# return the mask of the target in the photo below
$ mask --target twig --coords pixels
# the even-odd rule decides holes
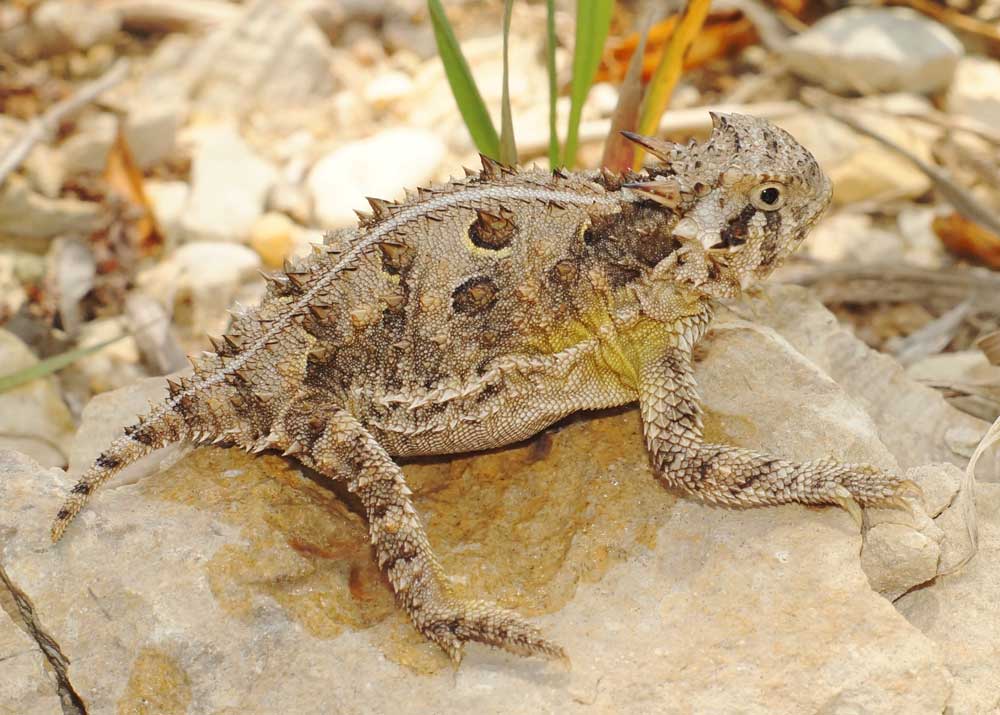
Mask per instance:
[[[888,5],[903,5],[932,18],[955,29],[975,35],[988,41],[995,47],[1000,41],[1000,33],[994,23],[984,21],[957,11],[949,7],[937,4],[928,0],[889,0]]]
[[[168,3],[161,0],[103,0],[101,7],[117,11],[121,14],[123,25],[126,29],[151,32],[202,32],[235,20],[241,13],[241,7],[221,0],[174,0]]]
[[[968,299],[961,303],[900,340],[893,351],[898,362],[905,367],[911,365],[924,358],[941,352],[947,346],[972,310],[972,300]]]
[[[127,59],[121,58],[101,77],[79,88],[77,92],[53,105],[40,117],[31,121],[23,134],[10,145],[6,149],[0,157],[0,186],[4,183],[9,175],[23,162],[36,144],[55,133],[62,121],[67,117],[95,99],[106,90],[122,81],[128,73],[129,63]]]
[[[861,303],[926,301],[934,299],[957,303],[971,299],[976,311],[1000,312],[1000,273],[975,268],[927,268],[894,264],[865,264],[842,263],[815,267],[792,265],[786,267],[782,280],[813,288],[824,303],[852,302]]]

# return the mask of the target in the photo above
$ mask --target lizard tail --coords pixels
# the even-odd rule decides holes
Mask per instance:
[[[92,494],[98,487],[127,466],[149,453],[185,438],[187,430],[182,416],[167,407],[159,407],[125,430],[124,434],[99,455],[73,488],[57,514],[51,528],[52,541],[57,542],[75,517],[84,507]]]

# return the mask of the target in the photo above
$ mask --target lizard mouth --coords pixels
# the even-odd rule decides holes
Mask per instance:
[[[720,240],[709,245],[705,245],[705,249],[709,252],[714,253],[731,254],[739,251],[746,242],[746,238],[741,238],[729,235],[729,232],[724,231],[720,235]]]

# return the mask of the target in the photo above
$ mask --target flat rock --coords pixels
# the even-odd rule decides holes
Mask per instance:
[[[852,7],[833,12],[790,40],[782,51],[791,70],[806,79],[818,82],[833,92],[860,91],[866,93],[899,91],[929,93],[947,89],[964,50],[961,43],[946,27],[908,8],[880,8]]]
[[[370,211],[366,197],[400,199],[404,189],[424,185],[433,177],[445,154],[445,146],[436,134],[426,130],[410,128],[396,128],[382,131],[372,137],[344,145],[323,157],[314,165],[307,178],[307,185],[312,197],[315,219],[328,229],[354,225],[357,220],[355,210]],[[393,166],[393,171],[385,171],[386,166]]]
[[[192,176],[189,199],[180,221],[186,240],[247,242],[254,223],[263,212],[267,195],[277,176],[275,168],[250,148],[233,125],[225,124],[204,129],[199,133],[192,163]]]
[[[201,241],[183,245],[165,260],[139,276],[138,283],[172,312],[175,324],[188,327],[192,332],[218,334],[228,321],[227,310],[238,295],[241,287],[246,281],[256,278],[262,261],[256,252],[245,246],[233,243],[206,241]]]
[[[807,290],[795,286],[771,285],[765,290],[732,307],[739,316],[774,329],[800,353],[830,377],[857,402],[874,421],[878,437],[904,469],[943,461],[964,468],[969,456],[953,450],[946,435],[954,430],[965,430],[982,436],[989,424],[953,408],[939,392],[912,379],[894,359],[870,348],[857,338]],[[992,481],[1000,480],[1000,475],[984,471],[978,477]]]
[[[978,554],[958,572],[952,575],[939,577],[934,584],[907,594],[897,601],[897,606],[912,624],[919,628],[938,645],[954,678],[954,693],[951,700],[951,713],[996,713],[1000,706],[1000,620],[997,616],[997,605],[1000,601],[1000,485],[979,483],[977,490],[977,500],[980,517],[980,538]]]
[[[96,6],[79,0],[46,0],[35,8],[31,15],[32,24],[36,32],[41,36],[38,40],[47,52],[61,52],[69,49],[86,50],[99,43],[111,41],[121,25],[121,14],[113,8]]]
[[[19,616],[15,602],[0,579],[0,662],[3,668],[3,675],[0,679],[0,712],[22,715],[63,715],[57,690],[46,669],[46,661],[38,644],[13,618]]]
[[[68,409],[62,400],[54,378],[48,377],[30,382],[0,393],[0,449],[15,450],[26,454],[44,466],[63,466],[67,464],[68,449],[75,427]],[[0,374],[5,375],[36,365],[38,360],[21,340],[7,331],[0,330]]]
[[[70,175],[87,172],[92,173],[102,172],[106,166],[109,153],[115,141],[118,130],[118,120],[113,114],[103,113],[86,114],[78,123],[75,131],[59,147],[63,160],[66,173]]]
[[[53,199],[31,191],[26,181],[17,175],[8,177],[0,191],[0,239],[14,240],[14,246],[18,248],[26,247],[20,239],[48,239],[61,235],[85,236],[96,227],[102,210],[98,204],[69,198]]]
[[[417,508],[458,594],[490,597],[531,617],[568,650],[574,662],[571,670],[470,645],[462,667],[454,674],[444,655],[419,637],[396,607],[367,544],[365,523],[325,483],[280,457],[204,448],[137,482],[117,479],[100,493],[58,546],[47,546],[47,524],[73,480],[11,452],[0,458],[0,563],[32,603],[71,662],[67,676],[92,713],[127,712],[147,700],[163,712],[579,712],[942,713],[949,701],[951,679],[934,645],[872,590],[857,557],[862,542],[856,524],[841,509],[792,506],[747,510],[712,508],[666,490],[651,475],[636,410],[630,409],[569,422],[525,444],[488,453],[405,465]],[[876,437],[877,423],[854,398],[771,329],[729,320],[716,328],[698,370],[709,438],[797,459],[825,456],[895,467],[897,459]],[[85,415],[72,466],[77,471],[163,382],[149,381],[127,393],[110,393]]]
[[[334,87],[331,49],[327,39],[314,22],[296,3],[275,3],[268,0],[255,0],[242,6],[242,10],[204,37],[175,34],[159,46],[151,58],[141,91],[141,97],[182,105],[188,102],[196,115],[215,117],[243,117],[255,111],[272,112],[276,106],[284,110],[328,97]]]
[[[971,56],[963,58],[959,63],[946,98],[947,112],[974,119],[990,127],[996,127],[1000,122],[1000,63],[992,59]]]

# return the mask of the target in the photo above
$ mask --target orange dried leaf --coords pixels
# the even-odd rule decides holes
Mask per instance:
[[[733,54],[758,41],[758,36],[752,23],[737,11],[722,11],[711,13],[701,31],[694,39],[684,58],[683,67],[687,70],[700,66],[714,59]],[[639,33],[632,33],[614,40],[610,40],[597,76],[597,81],[619,82],[623,80],[629,63],[639,44]],[[642,77],[643,81],[648,81],[652,75],[666,46],[677,26],[680,16],[674,15],[656,24],[651,28],[644,52]]]
[[[984,265],[994,270],[1000,270],[1000,236],[977,223],[957,213],[953,213],[947,216],[935,218],[932,224],[933,229],[941,241],[949,250],[958,255]]]
[[[146,255],[151,254],[163,246],[162,233],[157,225],[151,204],[144,190],[144,179],[134,160],[123,133],[120,128],[109,154],[104,171],[104,177],[111,189],[134,205],[141,209],[141,215],[136,219],[135,226],[139,246]]]

